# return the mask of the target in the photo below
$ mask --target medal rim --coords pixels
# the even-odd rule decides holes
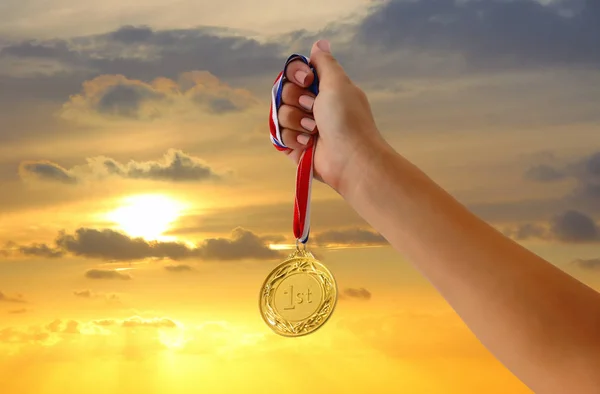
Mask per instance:
[[[330,270],[309,251],[297,249],[294,253],[290,254],[287,258],[272,269],[263,282],[260,290],[259,301],[259,308],[261,316],[266,325],[270,327],[272,331],[281,336],[288,337],[298,337],[307,335],[315,332],[324,326],[334,312],[338,299],[338,292],[337,283],[334,276]],[[286,265],[292,264],[294,260],[301,260],[304,259],[311,259],[313,264],[316,263],[318,270],[328,276],[332,283],[332,293],[331,297],[333,300],[331,309],[327,315],[319,325],[305,332],[295,333],[283,332],[277,329],[267,320],[263,306],[263,302],[265,289],[268,283],[272,281],[272,276],[274,272]],[[297,322],[302,322],[314,316],[323,307],[321,306],[309,316]],[[282,316],[276,310],[274,306],[271,307],[278,316]],[[326,300],[321,300],[322,305]]]

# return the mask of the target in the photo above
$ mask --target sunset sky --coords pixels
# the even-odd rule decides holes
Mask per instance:
[[[392,145],[477,214],[509,236],[594,288],[600,289],[600,4],[597,0],[487,0],[473,1],[427,0],[402,1],[356,0],[255,1],[149,0],[83,2],[74,0],[1,0],[0,5],[0,390],[3,394],[258,393],[526,393],[530,392],[489,354],[426,280],[335,193],[319,182],[313,186],[310,247],[335,276],[341,296],[334,314],[322,329],[301,339],[276,336],[261,320],[257,298],[264,278],[291,251],[295,167],[269,142],[267,117],[272,83],[288,55],[296,51],[307,55],[314,40],[329,38],[335,56],[370,99],[380,129]]]

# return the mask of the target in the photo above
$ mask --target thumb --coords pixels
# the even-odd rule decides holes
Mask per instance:
[[[340,81],[347,80],[348,78],[344,70],[331,53],[330,44],[327,40],[319,40],[313,44],[310,56],[310,61],[316,70],[320,81],[320,85],[330,85]]]

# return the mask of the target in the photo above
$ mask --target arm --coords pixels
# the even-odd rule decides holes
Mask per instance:
[[[397,153],[384,141],[361,152],[346,173],[355,175],[339,187],[339,192],[352,207],[389,241],[394,248],[405,255],[445,298],[485,346],[518,377],[533,390],[540,393],[596,393],[600,391],[600,294],[500,233],[470,212],[417,168]]]
[[[306,89],[312,82],[311,70],[302,62],[291,63],[286,72],[290,82],[283,87],[283,104],[279,110],[283,140],[289,149],[288,156],[297,164],[307,142],[316,131],[314,127],[304,127],[301,118],[315,118],[319,136],[314,162],[315,174],[344,197],[357,212],[389,241],[394,248],[405,255],[440,292],[485,346],[519,378],[537,393],[587,394],[600,392],[600,295],[546,261],[501,234],[471,213],[418,169],[393,150],[379,133],[366,95],[354,84],[333,56],[328,42],[321,40],[313,45],[310,58],[320,77],[319,94],[315,99]]]

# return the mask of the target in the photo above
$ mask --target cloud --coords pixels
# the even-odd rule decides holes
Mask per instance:
[[[118,295],[114,293],[104,293],[94,292],[88,288],[83,290],[77,290],[73,291],[73,295],[80,298],[85,298],[90,299],[101,298],[105,299],[109,303],[115,302],[119,303],[120,299]]]
[[[144,162],[132,160],[126,163],[121,163],[111,158],[101,156],[87,159],[87,164],[82,166],[76,166],[68,170],[55,163],[47,162],[34,162],[30,161],[21,163],[20,174],[22,179],[34,178],[52,182],[59,182],[71,184],[81,183],[84,179],[105,179],[112,176],[126,179],[177,182],[197,182],[222,179],[222,175],[216,172],[205,162],[180,150],[169,149],[161,160]],[[55,176],[58,172],[65,174],[61,177]],[[69,178],[69,182],[63,181],[63,177]],[[52,171],[46,170],[51,167],[56,169]],[[41,172],[39,168],[47,169]]]
[[[366,289],[361,287],[362,288],[347,288],[342,291],[340,295],[343,298],[347,298],[365,300],[370,300],[372,296],[371,292]]]
[[[147,241],[142,238],[133,238],[121,232],[110,229],[79,228],[72,234],[61,231],[55,241],[55,248],[45,245],[41,249],[47,248],[82,257],[112,261],[133,261],[151,258],[177,260],[196,258],[207,260],[228,261],[248,259],[274,259],[283,257],[282,252],[270,249],[267,244],[272,237],[261,237],[250,231],[238,227],[233,230],[230,238],[210,238],[206,239],[196,247],[192,247],[185,243],[164,241]],[[129,275],[115,271],[94,269],[87,272],[86,277],[93,279],[130,279]]]
[[[0,58],[32,59],[57,64],[64,70],[78,69],[95,70],[96,74],[116,74],[148,80],[163,76],[174,78],[184,72],[197,69],[206,70],[221,77],[267,75],[276,74],[278,66],[284,61],[283,46],[277,42],[262,42],[231,32],[229,34],[217,33],[213,27],[202,27],[186,29],[157,30],[144,26],[124,26],[118,30],[98,35],[82,36],[64,40],[26,40],[9,44],[0,51]]]
[[[75,320],[70,319],[66,320],[57,319],[49,323],[45,327],[48,331],[54,333],[61,333],[80,334],[80,327],[81,323]]]
[[[519,224],[515,227],[506,229],[503,233],[517,240],[537,239],[558,241],[565,243],[589,243],[600,242],[600,226],[588,215],[582,212],[575,210],[567,210],[554,216],[547,225],[532,223]]]
[[[137,26],[126,25],[117,30],[107,35],[109,39],[114,41],[119,42],[126,44],[146,43],[152,40],[154,33],[150,27],[146,26],[142,26],[136,27]]]
[[[43,180],[68,184],[76,184],[78,179],[67,170],[57,164],[47,161],[25,161],[20,164],[19,170],[21,177],[25,178],[28,177],[34,177]]]
[[[358,228],[350,228],[352,229],[331,230],[322,232],[316,235],[315,238],[316,242],[323,245],[387,245],[388,243],[386,239],[378,233],[370,230]]]
[[[529,180],[540,182],[552,182],[562,180],[566,178],[567,174],[563,171],[549,165],[545,165],[536,165],[528,169],[525,174],[525,178]]]
[[[573,189],[550,205],[563,208],[561,213],[550,218],[548,225],[536,223],[525,223],[505,230],[506,234],[518,240],[523,240],[534,238],[553,240],[564,242],[595,242],[600,240],[600,226],[596,223],[595,217],[600,214],[600,152],[593,152],[580,159],[570,161],[565,164],[558,163],[559,159],[553,156],[549,156],[554,163],[535,164],[524,172],[525,178],[535,182],[546,183],[551,183],[564,180],[568,180],[574,183]]]
[[[600,269],[600,258],[596,258],[594,259],[577,259],[572,261],[571,264],[580,268],[588,270],[595,270]]]
[[[116,270],[96,269],[91,269],[85,272],[85,277],[89,279],[112,280],[116,279],[123,280],[129,280],[133,278],[127,273],[124,273]]]
[[[182,272],[191,271],[194,269],[189,265],[183,264],[180,264],[176,265],[168,265],[164,267],[167,271],[172,272]]]
[[[78,297],[87,298],[91,298],[96,296],[91,290],[87,289],[85,290],[73,291],[73,294]]]
[[[58,249],[52,248],[45,244],[36,243],[28,246],[20,246],[19,251],[24,255],[29,256],[33,256],[51,258],[59,258],[63,256],[64,252]]]
[[[591,242],[600,241],[600,227],[596,224],[592,218],[580,212],[574,210],[570,210],[556,216],[553,220],[551,230],[554,236],[559,240],[565,242]]]
[[[212,179],[218,179],[221,177],[215,171],[204,162],[198,158],[189,155],[180,150],[170,149],[164,156],[162,162],[149,161],[147,162],[141,162],[131,161],[126,164],[121,164],[115,160],[108,158],[96,158],[87,160],[89,167],[96,169],[99,174],[103,172],[129,179],[144,179],[160,181],[187,182],[202,181]]]
[[[76,121],[93,122],[107,118],[116,119],[153,120],[169,116],[195,115],[205,113],[216,115],[247,110],[259,102],[248,90],[233,88],[224,83],[207,71],[192,71],[183,73],[179,76],[177,81],[162,77],[156,79],[149,83],[127,78],[122,75],[103,75],[83,83],[82,93],[72,96],[63,106],[61,114],[63,118]]]
[[[15,303],[25,303],[27,302],[24,298],[22,294],[18,294],[15,296],[9,296],[1,292],[0,293],[0,302]]]
[[[132,238],[120,232],[109,229],[102,229],[80,228],[73,234],[60,233],[55,243],[65,251],[77,256],[107,260],[124,261],[138,260],[152,257],[161,258],[170,258],[176,260],[192,256],[192,249],[182,243],[172,242],[150,242],[140,238]]]
[[[358,24],[354,41],[373,48],[378,52],[393,51],[409,51],[441,55],[460,56],[466,69],[497,69],[515,66],[522,67],[545,65],[561,66],[573,64],[594,66],[600,59],[600,26],[597,22],[600,18],[600,5],[594,0],[552,2],[548,6],[534,0],[522,0],[506,1],[496,0],[457,2],[444,0],[426,0],[414,1],[393,0],[373,5],[371,13]]]
[[[563,1],[546,4],[533,0],[500,1],[496,0],[457,2],[442,0],[423,0],[417,1],[391,0],[373,2],[368,12],[346,20],[331,21],[326,28],[318,32],[296,31],[259,41],[235,31],[217,31],[211,27],[157,30],[147,26],[125,26],[105,34],[79,37],[66,40],[46,40],[14,42],[0,50],[0,59],[15,59],[51,63],[56,73],[66,70],[93,70],[95,75],[102,74],[120,75],[147,81],[163,76],[174,78],[189,70],[206,70],[220,78],[257,77],[276,75],[290,49],[306,51],[318,35],[333,39],[336,55],[357,75],[373,77],[373,70],[384,71],[393,76],[418,72],[422,74],[443,73],[457,69],[466,71],[535,66],[595,65],[600,58],[600,28],[596,22],[600,17],[600,8],[595,0]],[[355,61],[357,53],[361,55],[361,62]],[[140,96],[133,94],[133,103]]]
[[[262,259],[272,259],[282,257],[282,253],[278,251],[272,250],[265,244],[265,240],[252,232],[239,227],[232,231],[232,238],[223,238],[207,239],[198,247],[199,254],[202,258],[210,260],[238,260],[247,258]]]

